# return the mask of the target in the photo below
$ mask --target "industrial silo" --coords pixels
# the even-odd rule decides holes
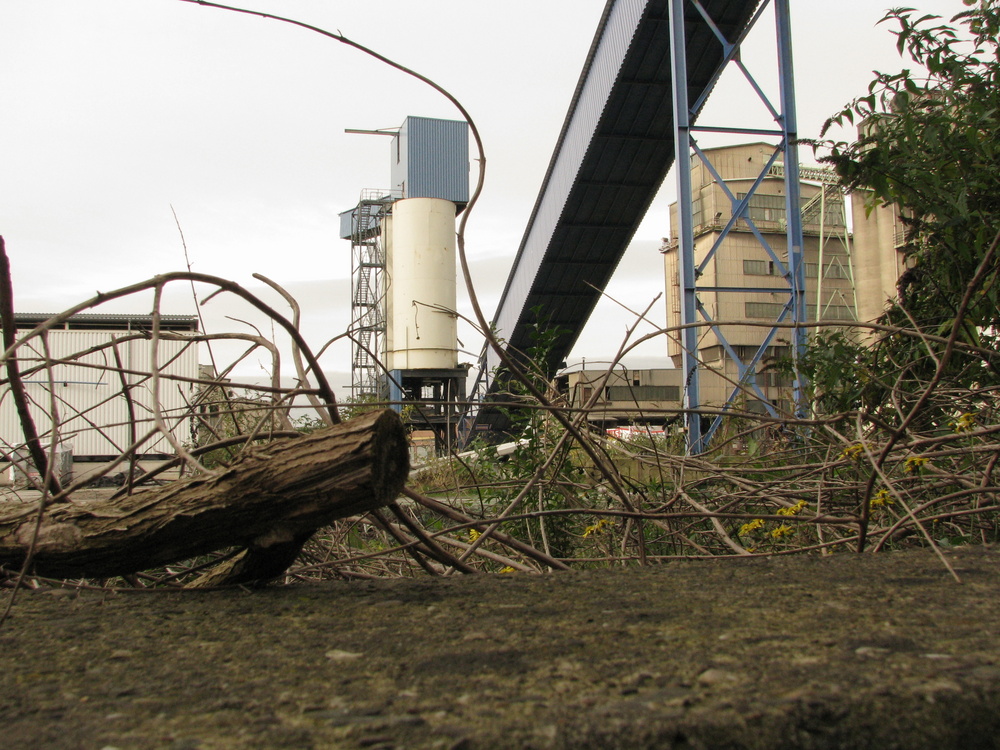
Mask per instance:
[[[450,201],[438,198],[409,198],[393,203],[387,243],[386,295],[387,305],[386,364],[388,370],[443,370],[457,368],[456,265],[455,230],[456,205]]]
[[[465,122],[410,116],[397,131],[353,131],[392,136],[390,155],[392,187],[386,191],[365,191],[358,206],[342,215],[341,237],[352,239],[353,266],[354,395],[384,398],[401,411],[405,410],[412,424],[433,430],[440,448],[448,443],[464,407],[468,367],[459,365],[456,305],[456,217],[469,200],[468,126]],[[378,362],[373,361],[373,344],[378,344]]]

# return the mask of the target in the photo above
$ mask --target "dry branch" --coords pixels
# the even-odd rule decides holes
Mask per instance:
[[[31,459],[37,469],[48,492],[56,496],[61,490],[60,483],[53,474],[30,412],[17,358],[9,354],[13,347],[16,334],[11,273],[10,266],[3,237],[0,235],[0,328],[2,328],[2,341],[5,354],[3,360],[12,396]]]
[[[337,519],[381,507],[397,498],[410,469],[405,431],[396,413],[387,410],[365,414],[351,421],[296,438],[275,441],[253,450],[220,472],[200,475],[110,501],[74,502],[48,507],[41,515],[32,557],[32,570],[42,576],[66,578],[119,576],[201,555],[225,547],[247,547],[243,568],[226,577],[213,576],[213,583],[231,583],[276,578],[291,563],[298,548],[314,530]],[[23,566],[36,533],[38,503],[13,503],[0,507],[0,565]]]

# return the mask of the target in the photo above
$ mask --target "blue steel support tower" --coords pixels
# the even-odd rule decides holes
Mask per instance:
[[[538,308],[547,311],[546,323],[565,332],[553,345],[546,366],[554,370],[570,351],[679,152],[682,174],[688,167],[697,116],[725,68],[743,65],[739,57],[741,44],[770,6],[776,13],[781,91],[777,107],[771,104],[747,71],[743,71],[774,117],[775,127],[762,130],[720,126],[701,130],[773,136],[780,142],[767,167],[787,175],[788,251],[783,262],[770,247],[768,253],[789,283],[789,299],[776,326],[805,321],[804,274],[798,204],[798,171],[787,0],[608,0],[492,324],[511,353],[528,349]],[[498,391],[493,376],[500,360],[490,349],[483,350],[472,398],[481,401],[465,418],[469,439],[478,431],[502,433],[510,427],[504,410],[491,405],[490,397]],[[685,321],[710,320],[697,300],[699,271],[689,237],[685,252]],[[687,346],[688,406],[695,411],[700,408],[696,335],[690,334]],[[702,431],[700,421],[687,412],[691,450],[702,451],[719,421]],[[775,327],[757,355],[738,365],[752,391],[756,365],[777,331]],[[734,205],[732,225],[748,216],[749,195],[741,201],[730,195]],[[691,223],[690,186],[680,191],[689,228]],[[797,359],[805,340],[804,330],[795,330],[792,350]],[[795,383],[796,410],[802,413],[802,383]]]
[[[773,0],[780,93],[778,103],[772,102],[740,59],[741,45],[761,19],[769,3],[765,0],[736,40],[726,39],[700,0],[670,0],[671,57],[675,144],[677,158],[678,212],[678,266],[681,300],[682,367],[685,374],[684,402],[688,449],[692,454],[703,451],[723,419],[721,413],[706,427],[702,423],[698,347],[703,328],[708,325],[730,358],[736,361],[739,379],[722,408],[726,411],[745,388],[755,389],[756,368],[780,329],[791,327],[791,354],[794,367],[793,398],[796,417],[805,415],[804,389],[797,367],[806,343],[806,302],[794,89],[788,0]],[[749,358],[740,357],[699,299],[699,292],[746,294],[763,290],[742,286],[724,287],[699,285],[700,276],[738,221],[746,222],[787,283],[787,299],[770,330],[765,331],[760,344]],[[724,64],[717,69],[714,83],[726,68],[736,65],[775,122],[774,128],[750,128],[722,123],[694,124],[713,86],[709,84],[693,103],[688,96],[689,40],[698,36],[707,30],[724,49]],[[697,141],[698,133],[724,133],[777,139],[773,153],[747,194],[739,198],[732,194]],[[732,203],[732,215],[704,258],[696,259],[693,226],[693,200],[689,161],[692,152],[707,166]],[[784,164],[786,232],[785,262],[755,227],[748,208],[756,190],[778,161]],[[764,398],[760,399],[771,416],[778,416],[774,407]]]

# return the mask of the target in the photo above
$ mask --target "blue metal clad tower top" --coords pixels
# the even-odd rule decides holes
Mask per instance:
[[[467,122],[410,116],[405,120],[398,133],[392,140],[391,167],[392,190],[406,198],[429,197],[450,200],[463,208],[469,199],[469,156],[468,127]]]

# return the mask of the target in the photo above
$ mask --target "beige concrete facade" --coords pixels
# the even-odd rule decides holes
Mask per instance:
[[[780,263],[776,263],[744,219],[740,219],[706,265],[697,283],[703,287],[774,289],[760,292],[703,291],[699,295],[702,304],[728,343],[744,363],[751,359],[789,299],[788,286],[780,267],[788,261],[785,230],[785,190],[783,177],[767,176],[749,202],[750,218]],[[838,187],[815,180],[801,182],[808,320],[851,322],[858,320],[854,275],[857,263],[847,229],[843,195]],[[693,208],[696,264],[705,261],[732,216],[732,202],[708,168],[696,157],[692,162]],[[706,150],[722,180],[737,200],[744,198],[773,153],[775,147],[765,142]],[[698,355],[704,365],[700,381],[700,401],[704,406],[722,405],[739,382],[738,365],[725,351],[718,336],[707,327],[701,334]],[[770,368],[787,351],[789,336],[779,331],[756,370],[755,381],[767,400],[785,412],[789,407],[789,383]],[[681,325],[681,293],[677,269],[676,204],[671,206],[671,236],[664,244],[668,327]],[[677,368],[681,366],[680,336],[670,337],[667,351]],[[755,412],[762,408],[758,394],[745,388],[744,407]]]
[[[895,299],[897,294],[897,281],[905,269],[905,229],[895,208],[883,206],[873,209],[869,214],[865,206],[869,196],[861,191],[852,195],[853,242],[855,262],[855,280],[857,293],[859,320],[863,322],[873,322],[885,311],[888,302]]]

